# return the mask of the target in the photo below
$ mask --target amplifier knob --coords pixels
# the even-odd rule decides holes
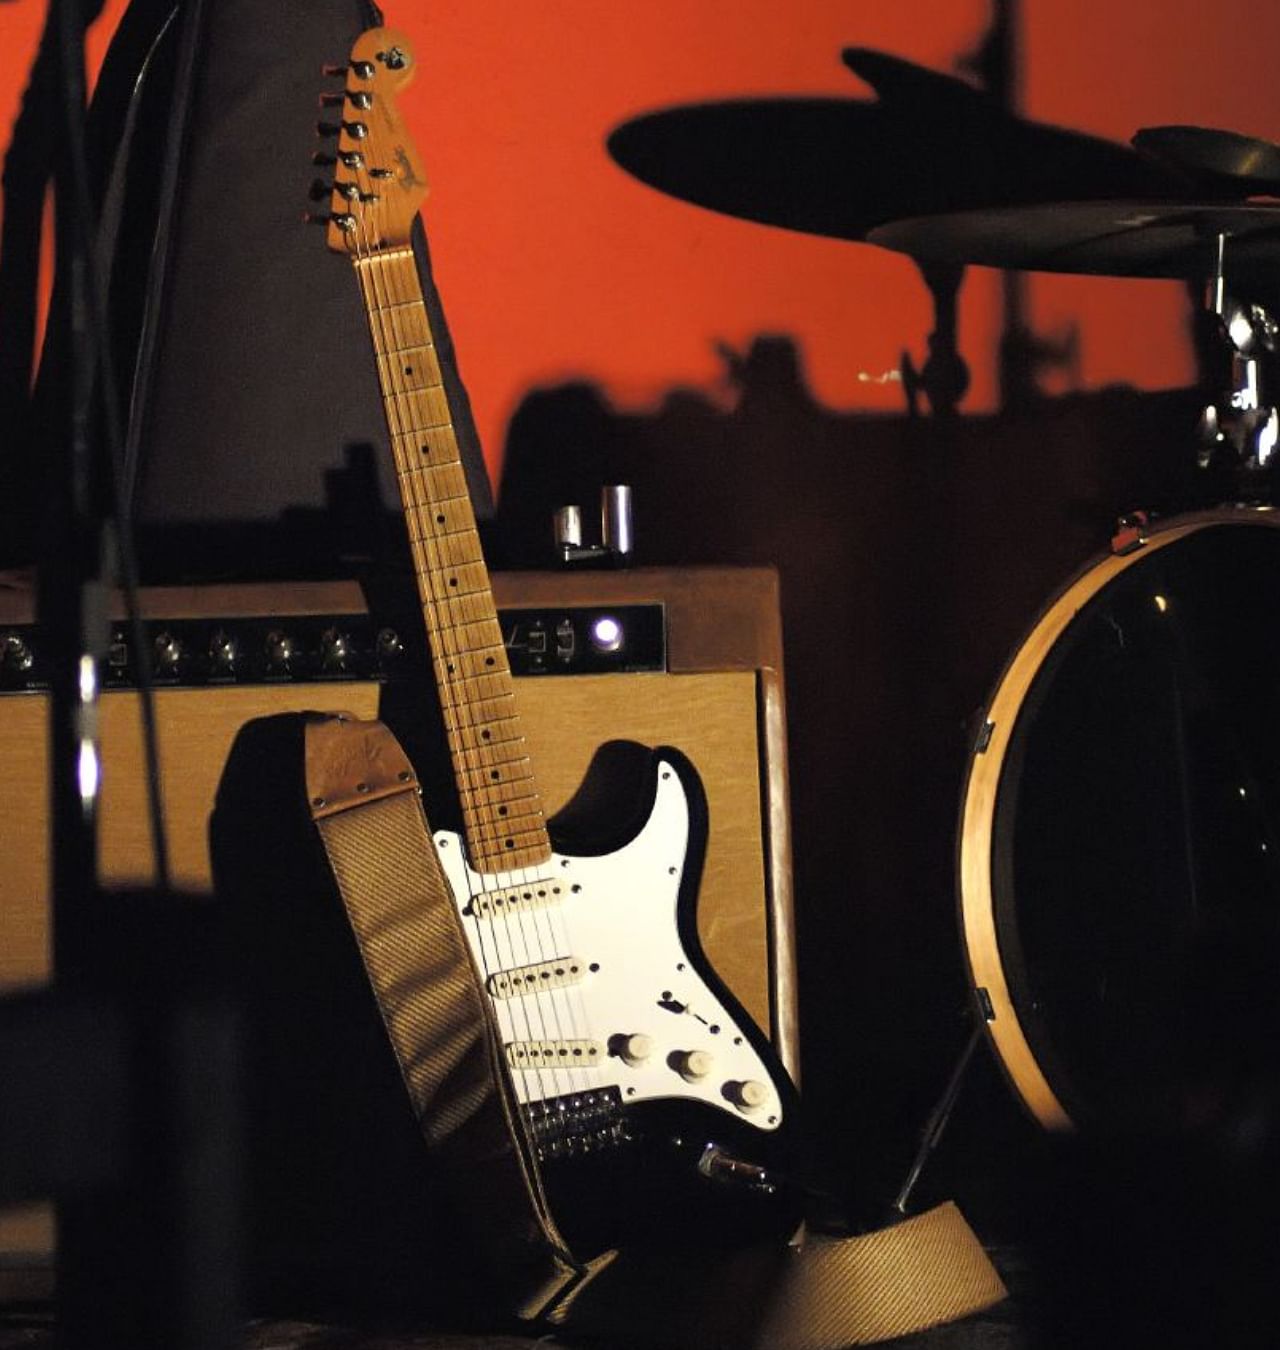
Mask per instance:
[[[223,629],[218,629],[210,640],[209,649],[210,673],[216,676],[228,676],[234,674],[238,657],[238,647],[235,639]]]
[[[348,672],[353,654],[353,646],[349,636],[339,630],[330,628],[323,633],[320,640],[322,669],[329,674],[344,673]]]
[[[157,674],[169,676],[176,675],[182,658],[184,649],[181,640],[166,630],[156,635],[153,645],[154,666]]]
[[[34,663],[34,657],[30,647],[19,634],[11,632],[4,634],[0,641],[0,668],[7,672],[22,674],[29,672]]]
[[[290,672],[292,662],[296,655],[296,648],[291,636],[280,630],[272,630],[267,635],[265,642],[265,654],[269,671],[274,674],[286,674]]]
[[[378,632],[376,640],[378,655],[386,660],[396,660],[403,655],[404,649],[403,642],[398,633],[392,628],[384,627]]]

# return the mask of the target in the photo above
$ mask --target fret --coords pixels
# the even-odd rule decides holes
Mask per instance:
[[[397,459],[397,473],[403,475],[410,474],[426,463],[437,464],[455,460],[461,462],[453,428],[451,422],[444,422],[431,427],[406,428],[398,431],[392,436],[392,447]],[[427,448],[425,453],[421,447],[425,444]]]
[[[446,727],[456,735],[461,751],[470,756],[473,762],[468,767],[484,769],[501,766],[527,756],[524,749],[525,739],[518,725],[508,734],[502,734],[502,729],[507,723],[494,724],[497,728],[473,726],[446,718]]]
[[[423,494],[423,503],[431,503],[444,496],[457,498],[459,489],[465,490],[465,475],[459,462],[455,461],[447,464],[431,465],[421,461],[417,466],[417,483]]]
[[[517,849],[528,848],[543,831],[539,825],[527,826],[523,829],[493,828],[488,821],[477,818],[474,822],[475,833],[483,835],[482,848],[497,849],[497,857]]]
[[[508,673],[498,674],[494,673],[467,677],[459,675],[446,676],[451,689],[457,696],[460,702],[481,702],[508,694],[513,697],[512,681]]]
[[[522,831],[539,828],[545,823],[545,817],[539,800],[535,794],[527,794],[511,801],[496,802],[487,800],[478,794],[472,797],[473,816],[479,821],[483,821],[492,826],[495,831],[508,825]]]
[[[488,573],[482,560],[455,565],[438,558],[435,561],[435,577],[430,579],[432,597],[438,601],[449,601],[463,598],[480,593],[489,594]]]
[[[420,344],[401,347],[390,347],[379,351],[376,357],[380,379],[383,386],[399,391],[421,391],[442,387],[441,374],[433,346]]]
[[[433,545],[432,557],[439,566],[459,566],[470,563],[484,563],[478,537],[473,531],[463,532],[442,533],[429,522],[423,525],[420,518],[409,516],[410,539]]]
[[[438,632],[442,640],[447,639],[452,643],[440,653],[446,660],[445,675],[484,673],[484,668],[498,670],[506,667],[506,655],[496,617],[485,606],[486,612],[480,615],[454,614],[446,602],[428,594],[423,600],[424,615]],[[473,630],[486,630],[491,635],[486,639],[482,632]],[[475,658],[483,658],[483,667]]]
[[[412,438],[418,431],[436,430],[451,425],[451,414],[443,388],[438,384],[421,387],[384,387],[383,396],[393,433]]]
[[[425,309],[421,303],[406,302],[379,313],[379,317],[369,319],[376,352],[385,352],[394,347],[434,345]]]
[[[528,756],[522,756],[501,764],[492,764],[480,766],[462,765],[456,766],[459,779],[459,788],[463,795],[465,805],[467,800],[483,794],[488,790],[496,790],[500,785],[509,788],[520,784],[522,793],[532,799],[537,796]],[[521,765],[526,766],[522,772],[515,771]]]
[[[510,720],[519,720],[514,710],[514,691],[506,690],[502,694],[484,700],[459,702],[446,711],[446,719],[453,713],[459,714],[466,712],[472,714],[470,723],[457,722],[460,725],[470,725],[480,727],[487,727]]]

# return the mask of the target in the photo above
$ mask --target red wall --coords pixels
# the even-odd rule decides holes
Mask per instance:
[[[682,102],[755,94],[867,94],[838,58],[844,44],[872,46],[947,70],[975,45],[990,15],[981,0],[945,0],[884,6],[815,0],[788,7],[760,0],[648,0],[643,6],[562,0],[551,6],[483,5],[470,0],[385,6],[419,51],[420,77],[403,107],[434,188],[426,209],[442,288],[491,464],[499,461],[509,416],[531,388],[588,377],[626,407],[646,406],[677,384],[713,391],[724,378],[717,340],[741,349],[759,332],[782,332],[798,339],[815,396],[833,408],[900,408],[900,390],[867,380],[896,368],[904,348],[921,361],[932,316],[927,294],[910,262],[872,247],[814,238],[725,218],[663,196],[623,175],[602,150],[608,129],[642,111]],[[1280,103],[1273,94],[1271,54],[1280,48],[1280,7],[1258,1],[1235,10],[1230,24],[1197,0],[1120,0],[1108,6],[1083,6],[1070,0],[1024,0],[1023,105],[1030,116],[1124,140],[1140,125],[1196,121],[1280,139]],[[1120,381],[1147,388],[1180,384],[1190,376],[1183,295],[1177,284],[1038,277],[1031,287],[1031,316],[1047,337],[1079,324],[1084,388]],[[974,377],[966,408],[987,409],[994,399],[993,345],[997,320],[994,274],[974,269],[962,295],[962,340]],[[0,129],[12,120],[44,12],[44,0],[0,3]],[[123,3],[110,0],[91,45],[96,60]]]

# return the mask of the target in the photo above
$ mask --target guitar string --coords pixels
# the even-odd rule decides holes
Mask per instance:
[[[493,762],[472,736],[478,725],[471,719],[474,711],[471,699],[465,694],[459,699],[451,681],[447,680],[447,666],[454,664],[465,664],[466,653],[459,629],[476,624],[476,620],[467,615],[467,599],[435,590],[433,578],[439,576],[442,566],[459,560],[444,557],[451,544],[437,538],[434,530],[425,527],[424,510],[438,511],[439,503],[431,498],[435,483],[429,475],[416,473],[409,464],[404,445],[393,445],[398,466],[401,472],[402,493],[419,527],[413,540],[415,554],[421,549],[431,564],[424,575],[433,588],[424,596],[424,611],[441,649],[436,659],[443,668],[439,671],[442,700],[455,741],[459,748],[459,761],[465,773],[480,774],[492,769]],[[388,402],[388,421],[394,435],[406,442],[426,427],[406,426],[405,421],[419,422],[428,390],[408,385],[399,378],[392,349],[399,345],[396,322],[385,317],[386,313],[398,313],[402,311],[384,309],[384,304],[411,304],[408,315],[411,327],[413,320],[421,318],[422,334],[409,333],[410,344],[435,353],[419,288],[402,284],[408,279],[399,259],[387,251],[375,248],[365,232],[366,212],[359,215],[366,266],[361,268],[362,278],[367,274],[371,325],[376,327],[375,337],[381,338],[383,362],[393,396]],[[493,919],[500,891],[513,889],[508,885],[499,885],[498,878],[481,873],[481,896],[488,898],[487,924],[494,962],[499,969],[535,964],[534,956],[545,961],[554,954],[556,948],[531,950],[531,941],[541,946],[543,935],[538,932],[537,911],[530,916],[534,921],[534,936],[532,940],[523,913],[517,928],[510,922],[510,906],[504,918],[507,951],[513,954],[514,960],[504,964]],[[529,996],[502,1000],[507,1004],[510,1024],[518,1032],[516,1009],[522,1011],[526,1037],[532,1050],[535,1039],[546,1041],[580,1039],[566,1036],[562,1021],[563,1001],[553,997],[550,1001],[550,1009],[557,1035],[548,1036],[546,996],[540,992],[534,999],[541,1037],[536,1037]],[[476,785],[468,784],[468,794],[475,805],[473,815],[490,833],[497,823],[492,792],[476,792]],[[499,671],[495,677],[503,691],[495,697],[486,683],[482,689],[483,701],[490,704],[509,697],[514,707],[514,691],[510,686],[510,674]],[[475,549],[475,559],[469,557],[471,541],[479,539],[472,529],[462,533],[462,556],[469,566],[478,565],[484,578],[485,572],[482,555]],[[539,869],[521,868],[518,875],[510,874],[517,887],[522,890],[543,880],[529,875]],[[522,760],[511,760],[509,743],[505,748],[499,747],[497,764],[509,766]],[[551,1067],[553,1089],[561,1088],[559,1065],[554,1058]],[[536,1070],[542,1095],[546,1096],[546,1068],[541,1066]],[[445,615],[451,616],[460,599],[463,611],[460,623],[451,622]],[[485,942],[481,934],[480,947],[484,964],[490,965]],[[510,798],[499,790],[497,798],[499,809]],[[440,468],[451,470],[461,465],[447,463]],[[445,432],[451,439],[453,430],[450,425]],[[480,810],[481,805],[488,808],[488,816]],[[382,275],[385,268],[391,276]],[[533,818],[541,821],[539,812]],[[427,341],[419,343],[419,335]],[[486,974],[497,973],[487,969]]]
[[[409,466],[405,445],[420,432],[434,429],[428,421],[421,426],[405,426],[400,401],[404,401],[411,422],[417,423],[433,389],[444,398],[442,382],[438,377],[429,385],[415,387],[401,381],[399,375],[397,319],[386,319],[385,314],[402,314],[402,305],[412,305],[407,314],[411,321],[420,317],[423,334],[410,333],[410,348],[416,347],[430,355],[433,365],[437,365],[438,357],[418,282],[416,265],[410,249],[392,250],[375,247],[365,233],[366,214],[362,211],[357,213],[364,244],[365,268],[357,268],[363,289],[367,272],[369,287],[366,296],[366,305],[375,338],[381,337],[383,364],[394,396],[386,401],[386,411],[403,499],[407,508],[411,506],[419,528],[418,534],[410,539],[420,580],[425,576],[432,584],[432,589],[423,588],[424,613],[433,632],[439,635],[441,651],[437,658],[444,666],[452,654],[460,663],[467,655],[466,638],[460,638],[461,629],[492,620],[486,614],[475,620],[469,614],[471,594],[490,594],[487,571],[482,552],[477,547],[471,557],[468,547],[473,539],[478,546],[478,536],[473,525],[463,531],[453,532],[463,543],[461,559],[447,557],[452,544],[427,525],[425,511],[435,512],[442,507],[447,518],[448,506],[432,496],[437,484],[431,470],[418,471]],[[459,700],[453,681],[446,680],[442,670],[437,679],[442,705],[453,714],[450,725],[451,737],[459,747],[459,761],[466,766],[468,735],[484,725],[472,719],[476,711],[470,694],[464,690]],[[477,566],[484,586],[476,592],[456,596],[434,590],[434,580],[446,566]],[[486,680],[480,701],[489,705],[507,698],[515,709],[514,689],[500,629],[496,629],[496,649],[502,654],[502,665],[496,677],[503,690],[497,697],[490,694]],[[463,494],[468,489],[461,471],[450,415],[446,404],[442,410],[445,414],[446,453],[452,448],[452,458],[440,466],[441,471],[460,478],[459,488]],[[554,931],[557,911],[565,928],[563,906],[553,904],[545,911],[533,906],[535,936],[540,940],[537,921],[540,913],[545,913],[548,927]],[[548,952],[583,959],[570,942],[553,943],[550,948],[542,948],[539,954],[545,959]],[[550,1001],[559,1039],[564,1040],[560,1013],[566,1000],[553,990]],[[550,883],[551,878],[536,877],[537,867],[521,866],[518,885]],[[483,747],[472,739],[471,751],[478,762],[474,769],[480,772],[491,765]],[[497,878],[480,871],[481,894],[493,895],[500,889]],[[474,785],[469,785],[468,792],[473,802],[479,797],[491,811],[495,800],[489,792],[477,792]],[[513,762],[504,746],[512,744],[508,742],[492,748],[499,753],[498,763],[509,767]],[[491,815],[486,817],[477,811],[476,817],[490,833],[498,821]],[[522,944],[527,953],[529,937],[524,921],[527,912],[521,912],[520,921]],[[499,953],[492,919],[494,909],[492,905],[487,910],[495,956]],[[434,552],[434,565],[424,573],[419,548],[429,557]],[[504,925],[508,934],[508,951],[516,951],[515,945],[510,938],[511,927],[509,910]],[[528,1027],[527,998],[505,999],[506,1004],[518,1003],[525,1012]],[[542,996],[536,996],[540,1017],[545,1017]],[[517,748],[524,750],[524,736],[512,739]],[[455,607],[461,603],[460,622],[453,622]],[[556,1083],[558,1066],[552,1063],[552,1082]],[[569,1008],[581,1001],[580,997],[567,1000]],[[529,764],[529,756],[525,754],[515,762]],[[406,261],[413,268],[412,279],[403,265]],[[500,807],[505,799],[499,790],[496,799]],[[545,1081],[541,1067],[537,1072],[542,1087]],[[569,1070],[570,1085],[575,1075],[572,1064]],[[390,278],[381,275],[384,265],[390,273]],[[396,309],[386,308],[385,303],[389,298]],[[540,809],[534,819],[544,822]],[[478,677],[468,676],[463,682],[468,683]],[[545,835],[545,822],[537,827]],[[392,340],[387,341],[390,327]],[[570,1019],[577,1024],[577,1015]],[[429,416],[434,414],[426,407]]]
[[[413,544],[425,617],[436,649],[433,653],[442,710],[464,779],[459,787],[466,796],[465,776],[482,771],[474,755],[460,738],[462,730],[447,676],[448,668],[462,661],[455,636],[441,615],[446,598],[434,588],[442,559],[431,557],[434,542],[430,532],[422,530],[422,503],[408,468],[406,444],[416,429],[405,424],[422,420],[414,415],[414,404],[399,380],[392,378],[393,358],[386,354],[395,343],[388,340],[383,307],[389,300],[377,253],[369,247],[367,260],[360,272],[369,293],[371,325],[375,327],[385,379],[389,389],[387,415],[404,496],[409,510]],[[507,964],[516,964],[520,956],[504,964],[494,916],[496,895],[485,881],[481,894],[488,895],[489,908],[475,909],[475,894],[470,897],[478,933],[478,952],[486,980]],[[512,1040],[546,1039],[547,1029],[544,1021],[536,1027],[527,1004],[520,1007],[524,1020],[510,1015],[506,1019]],[[507,952],[518,953],[519,946],[508,933]]]
[[[407,510],[410,540],[423,610],[436,649],[432,653],[442,710],[451,741],[457,742],[456,731],[448,725],[458,719],[451,716],[450,695],[445,677],[446,667],[454,663],[439,612],[441,600],[432,588],[439,560],[432,567],[430,535],[422,530],[420,503],[408,470],[405,446],[413,429],[405,426],[407,408],[400,406],[405,392],[392,377],[393,362],[386,352],[396,344],[388,339],[384,308],[387,298],[375,260],[381,253],[367,233],[368,212],[359,209],[356,271],[365,297],[365,304],[384,383],[384,405],[402,498]],[[485,979],[493,974],[499,948],[490,908],[488,912],[490,933],[488,942],[484,941],[482,923],[478,954]],[[527,1015],[522,1029],[514,1017],[507,1020],[513,1039],[535,1040],[535,1027]],[[457,760],[464,775],[473,770],[464,749]],[[477,921],[485,916],[477,911]]]

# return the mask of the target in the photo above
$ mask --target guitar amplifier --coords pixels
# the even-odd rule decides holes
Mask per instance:
[[[700,568],[496,574],[492,580],[533,761],[547,808],[552,814],[576,792],[599,745],[618,739],[681,749],[699,772],[708,802],[709,833],[698,915],[699,936],[712,966],[771,1039],[794,1076],[798,1063],[781,636],[776,575],[767,569]],[[359,586],[348,582],[152,588],[141,596],[155,674],[163,807],[175,886],[209,888],[208,820],[226,756],[239,729],[252,718],[311,709],[375,718],[405,647],[394,627],[374,619]],[[6,768],[0,784],[0,990],[42,983],[50,972],[47,696],[28,589],[0,586],[0,749]],[[98,868],[106,884],[146,884],[153,880],[138,703],[127,636],[121,623],[105,663],[101,714],[103,767]],[[42,1223],[13,1224],[0,1216],[0,1252],[39,1243]]]

